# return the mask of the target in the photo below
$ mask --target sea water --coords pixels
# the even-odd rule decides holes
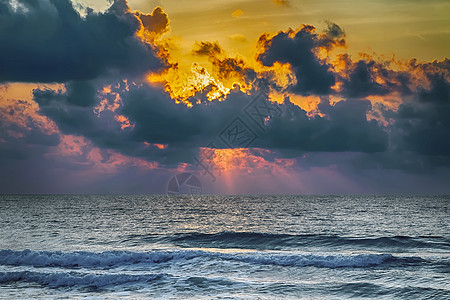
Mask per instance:
[[[0,199],[0,299],[230,299],[450,299],[450,196],[210,196],[206,195],[186,196],[145,195],[141,196],[91,195],[2,195]]]

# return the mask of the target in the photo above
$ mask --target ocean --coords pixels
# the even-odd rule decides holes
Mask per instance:
[[[202,195],[189,196],[143,195],[1,195],[0,200],[0,299],[317,299],[450,299],[450,196],[224,196]]]

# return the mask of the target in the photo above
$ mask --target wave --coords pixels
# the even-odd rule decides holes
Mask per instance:
[[[27,271],[21,271],[17,272],[0,272],[0,284],[19,281],[28,282],[32,282],[51,287],[65,287],[80,286],[101,288],[99,287],[113,286],[130,283],[145,283],[158,281],[166,278],[165,274],[130,275],[122,274],[91,274],[71,272],[70,273],[62,272],[56,272],[50,273]]]
[[[134,236],[134,239],[141,239],[147,241],[160,241],[169,242],[182,247],[201,247],[224,248],[259,249],[269,249],[276,250],[286,248],[298,248],[310,246],[364,247],[389,248],[429,248],[450,249],[450,240],[439,236],[425,236],[415,237],[403,236],[381,237],[368,238],[356,237],[345,237],[334,235],[317,235],[309,234],[301,235],[281,234],[246,232],[223,232],[207,234],[208,233],[181,233],[166,237],[158,237],[155,235]]]
[[[195,290],[204,289],[219,290],[223,291],[228,289],[232,289],[238,286],[241,288],[248,285],[247,283],[222,277],[181,276],[176,276],[161,273],[136,275],[120,273],[110,274],[99,274],[75,272],[47,272],[25,271],[14,271],[10,272],[0,272],[0,284],[4,284],[17,282],[36,283],[51,288],[69,287],[82,288],[106,289],[110,287],[115,288],[120,285],[144,285],[148,288],[151,285],[156,288],[161,288],[175,284],[179,284],[186,290]]]
[[[202,259],[237,261],[250,264],[272,265],[302,267],[310,266],[326,268],[365,267],[377,266],[385,263],[406,265],[407,264],[419,264],[425,261],[419,257],[397,257],[390,254],[305,254],[295,254],[276,252],[226,253],[197,250],[158,251],[144,252],[114,251],[100,252],[58,252],[25,250],[21,251],[5,250],[0,250],[0,264],[14,266],[52,267],[75,268],[93,268],[108,269],[122,266],[138,264],[158,264],[197,258]]]
[[[97,252],[88,252],[84,251],[72,252],[33,251],[29,250],[18,251],[6,250],[0,250],[0,264],[7,265],[13,265],[17,266],[24,265],[38,267],[54,267],[75,268],[79,267],[98,268],[108,268],[123,265],[127,265],[141,263],[162,263],[173,259],[175,257],[169,252],[160,251],[148,252],[107,251],[99,253]],[[182,252],[177,255],[182,258]],[[184,258],[189,258],[189,255],[184,255]]]
[[[389,298],[410,299],[448,299],[450,294],[449,289],[435,287],[409,286],[395,286],[383,284],[367,282],[361,281],[363,282],[351,282],[331,285],[327,287],[327,292],[330,293],[339,295],[344,298],[385,298],[388,294]]]

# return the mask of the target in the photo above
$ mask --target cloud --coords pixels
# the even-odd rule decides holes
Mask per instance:
[[[443,73],[435,73],[431,74],[428,74],[428,79],[430,82],[430,88],[428,89],[420,88],[418,93],[419,95],[419,99],[425,102],[437,103],[441,104],[445,104],[450,102],[450,85],[448,80]]]
[[[165,193],[164,186],[167,181],[169,170],[159,169],[157,165],[137,158],[124,156],[116,152],[95,147],[88,141],[82,137],[66,136],[61,136],[59,145],[50,147],[19,148],[21,152],[25,152],[27,156],[15,157],[0,155],[0,178],[0,190],[4,193],[129,193],[137,192],[144,193]]]
[[[211,62],[214,68],[214,71],[217,75],[219,79],[236,79],[236,82],[248,84],[252,83],[257,77],[257,72],[253,68],[249,67],[244,59],[235,57],[228,57],[223,49],[218,42],[202,42],[194,44],[193,54],[201,56],[207,56]]]
[[[450,113],[450,85],[447,71],[447,75],[440,73],[427,74],[431,86],[427,89],[420,88],[417,97],[412,101],[401,103],[397,112],[388,114],[394,120],[394,124],[392,125],[393,135],[397,137],[397,147],[405,151],[412,151],[422,155],[446,157],[446,161],[450,162],[450,140],[448,137],[450,130],[450,120],[448,117]]]
[[[154,32],[157,34],[162,34],[168,31],[169,29],[169,20],[168,16],[163,10],[161,7],[156,7],[151,14],[144,14],[140,12],[136,12],[135,14],[140,18],[145,29],[149,31]]]
[[[65,90],[35,90],[34,96],[43,114],[55,121],[64,134],[80,135],[92,140],[95,146],[171,166],[181,163],[190,163],[201,147],[205,147],[237,116],[242,114],[245,106],[255,98],[262,86],[273,86],[273,80],[268,73],[254,71],[243,59],[230,57],[217,42],[202,41],[195,44],[192,54],[208,57],[214,68],[214,74],[221,80],[239,78],[238,82],[252,84],[252,89],[244,93],[237,89],[231,90],[224,101],[208,101],[206,95],[210,90],[207,85],[198,90],[184,103],[189,103],[191,107],[176,102],[157,86],[123,80],[109,85],[109,91],[103,96],[99,91],[106,86],[104,81],[73,81],[66,83]],[[387,125],[367,117],[374,109],[370,100],[364,98],[373,95],[387,95],[396,91],[403,95],[411,95],[414,91],[409,88],[413,81],[405,71],[394,71],[386,64],[367,57],[354,63],[348,55],[341,56],[346,65],[339,73],[328,61],[318,58],[316,50],[321,47],[329,48],[345,34],[330,23],[328,28],[335,33],[316,34],[312,26],[303,26],[301,30],[281,32],[273,37],[263,36],[260,40],[264,51],[258,56],[259,60],[269,66],[275,62],[288,63],[299,81],[289,89],[301,95],[323,95],[313,115],[292,103],[287,96],[284,103],[278,105],[283,114],[268,119],[264,129],[256,128],[258,137],[252,146],[277,152],[280,157],[296,157],[308,152],[337,152],[390,153],[391,149],[415,148],[413,141],[421,142],[414,130],[394,140],[393,137],[400,132],[407,133],[411,126],[402,125],[402,119],[412,120],[404,111],[413,109],[404,103],[397,111],[384,107],[378,115],[396,123]],[[448,88],[448,80],[440,71],[423,75],[431,82],[428,88],[417,88],[418,105],[435,94],[442,101]],[[311,76],[330,81],[325,85],[321,82],[302,80]],[[332,90],[331,86],[340,80],[343,84],[341,92]],[[445,71],[445,63],[436,62],[426,68],[439,68]],[[339,97],[340,92],[342,100],[331,103],[327,96]],[[264,105],[274,105],[266,97]],[[439,149],[446,149],[445,142],[441,142]],[[419,155],[432,153],[416,150]],[[161,144],[165,147],[148,146]],[[396,140],[403,141],[401,146]],[[104,107],[99,111],[100,103]]]
[[[117,98],[113,97],[107,100],[109,108],[96,113],[93,106],[87,107],[76,104],[87,100],[83,99],[75,100],[76,95],[81,95],[75,89],[82,86],[69,86],[66,91],[44,90],[34,90],[34,99],[40,106],[40,112],[55,121],[62,133],[67,134],[80,135],[92,140],[95,145],[101,148],[115,149],[123,154],[145,158],[149,160],[158,160],[164,163],[171,164],[182,162],[190,162],[200,147],[207,145],[217,132],[219,132],[232,116],[236,115],[239,111],[238,99],[221,102],[216,101],[208,104],[198,104],[191,108],[182,103],[177,104],[165,93],[148,85],[140,86],[135,85],[127,86],[123,82],[111,87],[109,94],[116,94],[119,98],[119,108],[112,109]],[[115,116],[122,115],[133,125],[128,128],[123,129]],[[149,147],[144,143],[157,144],[167,144],[168,148]],[[98,102],[100,95],[96,94],[90,102]],[[92,82],[86,84],[97,85]]]
[[[308,117],[307,112],[303,110],[299,107],[289,102],[282,107],[285,113],[279,118],[273,118],[267,127],[267,134],[263,135],[260,146],[264,145],[270,149],[289,150],[299,156],[304,152],[345,152],[349,151],[370,153],[387,151],[388,141],[387,135],[382,126],[374,120],[367,121],[367,113],[371,108],[371,103],[367,100],[352,100],[340,101],[332,105],[324,98],[319,105],[319,111],[324,114],[324,118],[318,115],[312,118]]]
[[[223,59],[217,59],[213,60],[213,66],[217,68],[217,72],[220,79],[236,78],[240,79],[239,82],[249,84],[254,81],[257,77],[257,72],[253,69],[247,66],[245,60],[237,58],[232,58],[228,57]]]
[[[109,9],[102,13],[98,13],[88,10],[86,16],[81,17],[69,0],[44,0],[39,2],[19,0],[21,9],[13,7],[8,0],[0,0],[0,65],[0,82],[65,82],[71,80],[83,80],[92,79],[117,72],[125,76],[131,77],[141,75],[149,71],[156,71],[161,69],[166,65],[156,54],[151,45],[145,43],[135,35],[142,25],[139,20],[129,9],[125,0],[115,0]],[[142,16],[147,26],[158,23],[164,14],[159,10],[155,10],[151,16]],[[159,31],[162,25],[154,25]]]
[[[328,20],[326,21],[327,27],[326,31],[325,29],[325,33],[326,33],[333,38],[340,38],[345,37],[345,32],[340,26],[335,23],[332,22]]]
[[[366,97],[369,95],[384,95],[390,92],[389,84],[381,84],[376,81],[376,74],[374,70],[375,62],[373,61],[366,62],[366,61],[361,60],[353,64],[349,71],[348,79],[344,79],[344,93],[350,97]]]
[[[126,191],[126,184],[140,180],[138,174],[144,174],[162,186],[163,177],[178,170],[195,169],[195,157],[214,146],[217,163],[222,162],[237,179],[226,187],[233,191],[256,191],[260,181],[251,182],[251,176],[262,178],[268,192],[285,181],[287,190],[296,191],[298,179],[307,182],[302,188],[308,192],[322,191],[322,180],[331,185],[327,191],[342,191],[349,181],[365,187],[391,191],[360,177],[363,173],[370,179],[387,174],[386,184],[397,175],[416,183],[420,178],[436,179],[438,173],[448,177],[450,165],[449,119],[450,109],[449,59],[426,63],[389,61],[365,54],[356,59],[345,53],[332,62],[329,53],[339,46],[344,52],[347,45],[345,31],[337,24],[327,21],[327,28],[319,34],[312,25],[302,25],[301,29],[281,31],[274,35],[264,34],[259,39],[256,61],[235,54],[231,57],[217,41],[198,41],[186,57],[200,59],[209,67],[192,64],[192,74],[182,74],[165,34],[170,30],[168,15],[158,6],[149,14],[131,11],[126,1],[116,0],[104,13],[86,9],[86,15],[80,16],[69,0],[11,1],[0,0],[0,28],[7,28],[0,33],[0,82],[60,82],[59,88],[39,87],[33,91],[33,100],[16,100],[0,105],[0,163],[4,169],[0,174],[3,178],[9,171],[14,179],[0,183],[0,190],[21,189],[13,184],[20,181],[20,170],[32,169],[23,179],[33,191],[46,191],[33,181],[43,168],[45,179],[70,187],[62,178],[69,173],[87,180],[78,184],[91,192],[108,188],[108,179],[117,184],[117,191]],[[174,78],[147,83],[148,72],[162,77],[169,69]],[[250,132],[240,144],[230,141],[242,128]],[[308,112],[302,101],[312,101]],[[288,1],[273,1],[279,5],[289,5]],[[143,182],[138,191],[147,191]],[[271,183],[273,174],[281,176]],[[236,39],[246,41],[236,34]]]
[[[92,82],[75,85],[69,84],[65,91],[34,90],[34,99],[40,106],[41,113],[55,121],[61,131],[65,134],[80,135],[92,140],[95,146],[114,150],[126,155],[139,157],[169,165],[185,162],[190,163],[200,147],[207,147],[210,142],[217,138],[234,118],[244,115],[245,106],[251,104],[258,92],[248,95],[236,90],[232,91],[225,101],[220,101],[193,103],[193,107],[188,107],[182,103],[176,104],[167,94],[147,85],[127,84],[123,82],[112,86],[109,94],[118,94],[109,100],[109,108],[96,113],[94,106],[86,107],[84,102],[98,103],[102,95],[98,94],[88,101],[76,90]],[[320,107],[323,117],[318,116],[310,118],[305,111],[287,100],[282,104],[277,104],[283,113],[268,122],[264,133],[248,119],[247,126],[258,132],[259,138],[252,146],[273,150],[282,150],[290,156],[294,154],[299,155],[306,151],[351,151],[370,152],[385,151],[387,146],[387,136],[382,126],[374,120],[368,121],[366,115],[371,103],[366,100],[352,100],[342,101],[332,105],[324,100]],[[131,125],[124,128],[118,120],[117,115],[122,116]],[[259,105],[273,105],[266,96]],[[167,147],[148,147],[148,144],[163,144]],[[118,107],[113,106],[119,96]],[[94,88],[99,91],[100,86]]]
[[[0,107],[0,157],[4,160],[24,160],[39,157],[48,150],[47,148],[59,145],[59,136],[54,128],[45,124],[49,121],[44,117],[37,115],[36,108],[32,103],[22,100],[4,102]]]
[[[331,66],[325,61],[321,60],[317,57],[316,52],[320,46],[324,45],[320,35],[316,35],[314,26],[304,25],[301,29],[295,32],[292,30],[281,32],[272,37],[265,35],[261,36],[259,42],[262,48],[262,53],[259,54],[258,59],[264,66],[272,66],[276,62],[289,64],[297,79],[297,83],[291,87],[292,92],[302,95],[309,95],[313,94],[320,95],[327,95],[331,93],[331,87],[336,83],[335,76],[331,70]]]
[[[342,85],[338,92],[346,97],[355,97],[362,98],[370,96],[383,96],[391,94],[396,94],[404,96],[408,96],[414,93],[415,85],[414,81],[416,80],[411,72],[410,67],[404,67],[399,63],[372,57],[364,53],[360,59],[355,61],[347,54],[339,54],[336,62],[334,62],[334,69],[337,82]]]
[[[203,41],[199,43],[198,42],[194,45],[193,54],[201,56],[204,56],[215,57],[219,55],[224,54],[224,51],[218,42],[213,42]]]

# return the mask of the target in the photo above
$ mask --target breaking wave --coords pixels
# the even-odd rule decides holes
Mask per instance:
[[[252,264],[274,265],[303,267],[310,266],[325,268],[368,267],[380,265],[384,263],[409,264],[415,264],[425,261],[419,257],[397,257],[390,254],[295,254],[279,252],[226,253],[197,250],[158,251],[144,252],[114,251],[100,252],[63,252],[37,251],[25,250],[21,251],[5,250],[0,250],[0,264],[12,266],[53,267],[72,268],[113,268],[126,265],[139,264],[153,264],[170,263],[181,260],[200,259],[208,259],[236,261]]]

